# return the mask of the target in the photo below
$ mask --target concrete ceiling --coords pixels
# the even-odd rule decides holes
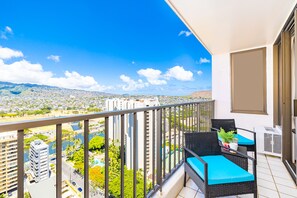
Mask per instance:
[[[297,0],[166,0],[169,5],[180,18],[200,41],[208,50],[212,54],[218,54],[243,50],[246,49],[273,44],[290,14],[297,2]]]

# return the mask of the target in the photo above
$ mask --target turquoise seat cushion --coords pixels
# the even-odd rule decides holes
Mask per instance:
[[[221,155],[214,155],[210,156],[203,156],[202,158],[208,165],[208,185],[224,184],[229,183],[236,183],[241,182],[254,181],[254,175],[253,175],[240,167],[234,163],[223,156]],[[196,158],[194,157],[190,157],[186,159],[188,163],[203,180],[204,180],[204,168],[203,164]]]
[[[239,134],[236,134],[235,137],[236,138],[238,139],[238,144],[241,145],[254,145],[254,140],[249,139]]]

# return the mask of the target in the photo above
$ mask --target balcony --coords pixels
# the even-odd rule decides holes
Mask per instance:
[[[210,131],[210,119],[214,117],[214,101],[205,101],[182,104],[170,105],[101,113],[48,119],[15,123],[0,124],[0,132],[13,131],[17,131],[18,149],[17,168],[18,180],[17,197],[23,197],[25,192],[32,190],[32,186],[27,186],[22,176],[25,175],[24,166],[24,136],[23,129],[52,125],[56,125],[56,165],[54,177],[41,181],[38,185],[41,191],[45,191],[50,188],[51,196],[61,197],[63,195],[62,184],[68,182],[71,188],[75,189],[79,186],[82,190],[83,197],[94,197],[98,196],[107,197],[111,196],[120,197],[130,196],[137,197],[199,197],[203,196],[191,179],[188,180],[186,187],[183,187],[183,154],[182,149],[184,145],[183,136],[184,132],[202,131]],[[83,144],[84,154],[84,170],[81,179],[75,180],[81,176],[71,173],[69,178],[62,175],[71,169],[62,154],[62,134],[63,124],[70,122],[83,121],[84,137],[84,142],[90,142],[89,135],[91,133],[89,129],[89,121],[103,117],[105,127],[103,132],[104,136],[105,145],[103,162],[104,176],[101,181],[104,187],[96,186],[90,178],[90,154],[88,144]],[[295,185],[284,165],[279,158],[272,157],[258,154],[257,175],[259,196],[274,197],[283,197],[287,196],[296,197],[297,190]],[[117,186],[118,194],[114,195],[115,184],[111,179],[114,169],[113,155],[109,150],[114,150],[115,145],[119,146],[119,173]],[[127,172],[132,173],[132,181],[126,180]],[[117,123],[118,127],[112,129],[110,124],[114,125],[114,120],[120,120]],[[131,189],[127,189],[127,183],[131,183]],[[70,185],[74,180],[76,187]],[[37,191],[33,190],[36,196]],[[113,137],[118,137],[118,139],[113,139]],[[55,187],[51,186],[54,182]],[[132,162],[130,165],[126,162]]]
[[[214,101],[207,101],[203,102],[196,102],[184,104],[180,104],[110,112],[104,112],[96,114],[73,116],[15,123],[0,124],[0,132],[13,131],[17,131],[18,146],[17,171],[18,178],[17,193],[17,197],[23,197],[25,192],[32,187],[26,187],[23,177],[25,173],[24,168],[24,136],[23,129],[52,125],[56,125],[56,174],[55,179],[50,177],[50,182],[43,184],[47,185],[55,183],[55,188],[50,191],[56,193],[50,196],[62,197],[62,186],[63,182],[71,183],[71,177],[65,179],[62,174],[67,167],[62,156],[62,134],[63,124],[69,122],[80,121],[84,121],[84,142],[89,142],[89,121],[95,119],[104,118],[105,122],[104,137],[106,146],[104,152],[104,178],[101,179],[104,184],[103,189],[93,185],[89,174],[84,174],[82,181],[83,197],[95,197],[99,195],[106,197],[113,196],[111,189],[113,184],[110,179],[113,166],[111,155],[109,151],[116,141],[120,148],[120,168],[119,184],[118,188],[120,197],[124,197],[127,193],[125,175],[126,170],[132,171],[133,179],[132,183],[131,196],[136,197],[170,197],[174,196],[183,197],[199,197],[203,196],[191,179],[187,183],[186,187],[182,187],[183,177],[183,156],[182,149],[184,144],[183,139],[183,132],[190,131],[209,131],[210,127],[210,119],[214,117]],[[280,159],[258,154],[257,176],[258,178],[258,192],[260,196],[277,197],[296,196],[296,187],[289,175]],[[89,166],[90,156],[88,144],[84,144],[84,172],[89,172]],[[118,127],[119,131],[111,130],[110,125],[110,120],[120,117]],[[133,148],[128,149],[124,134],[131,131],[131,147]],[[120,138],[116,140],[111,138],[117,136],[113,133],[120,133]],[[131,168],[128,167],[127,161],[132,161]],[[125,119],[130,119],[134,122],[126,123]],[[146,141],[151,137],[151,142]],[[42,182],[38,185],[41,189]],[[151,115],[151,117],[141,115]],[[134,151],[128,153],[127,150]],[[36,194],[36,189],[32,191]]]

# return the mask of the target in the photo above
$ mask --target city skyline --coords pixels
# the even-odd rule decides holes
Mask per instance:
[[[3,3],[0,15],[0,72],[6,75],[1,75],[0,81],[19,83],[30,83],[48,85],[76,89],[113,93],[179,95],[187,95],[195,91],[211,89],[211,56],[168,6],[165,1],[155,1],[141,2],[137,1],[123,2],[119,1],[115,2],[72,2],[70,7],[67,2],[52,1],[40,4],[32,2],[14,1],[14,10],[10,9],[12,3],[8,2]]]

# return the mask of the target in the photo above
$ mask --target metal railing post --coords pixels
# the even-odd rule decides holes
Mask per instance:
[[[143,122],[144,126],[144,143],[143,141],[144,147],[144,151],[143,156],[144,154],[143,158],[144,156],[144,177],[143,175],[144,179],[144,197],[146,197],[146,190],[147,190],[146,186],[147,178],[146,179],[147,175],[146,159],[147,151],[146,153],[147,145],[146,147],[147,141],[147,120],[146,120],[148,112],[146,111],[144,111],[144,124]]]
[[[156,155],[157,167],[157,183],[160,187],[160,191],[162,192],[162,109],[158,109],[157,112],[157,141],[157,151]]]
[[[176,106],[174,106],[174,167],[176,167]]]
[[[153,188],[155,185],[155,162],[156,164],[155,159],[155,149],[156,145],[155,140],[156,126],[155,124],[156,120],[155,113],[156,113],[154,109],[152,112],[152,121],[153,119],[152,128],[152,139],[153,139],[152,143],[153,141],[152,146],[153,144],[152,149],[152,156],[153,154],[152,161],[153,165],[152,166],[152,176]]]
[[[84,120],[84,198],[89,198],[89,120]]]
[[[61,198],[62,196],[62,124],[57,124],[56,127],[56,198]]]
[[[168,123],[169,127],[168,126],[169,134],[169,163],[168,165],[169,169],[169,173],[171,173],[171,107],[169,107],[169,116],[168,121],[169,119]]]
[[[178,123],[178,138],[179,136],[178,141],[178,143],[179,147],[178,145],[179,150],[178,155],[179,163],[181,161],[181,157],[180,153],[181,147],[181,139],[180,141],[181,137],[181,121],[180,117],[181,119],[181,114],[180,109],[181,111],[181,106],[179,106],[178,115],[179,119],[178,120],[179,125]]]
[[[124,143],[125,139],[124,135],[125,129],[124,116],[126,115],[122,114],[121,115],[121,148],[120,152],[121,158],[121,197],[123,198],[124,196],[124,155],[125,157],[124,151],[125,147]]]
[[[162,155],[163,161],[162,159],[163,163],[163,176],[165,179],[166,173],[166,108],[164,108],[163,111],[164,112],[163,119],[163,131],[160,132],[163,134],[163,146],[162,144],[163,152],[163,157]]]
[[[109,196],[109,117],[105,117],[105,198],[108,198]]]
[[[23,198],[24,196],[24,130],[18,130],[17,133],[17,147],[18,145],[17,154],[17,165],[18,163],[17,172],[18,179],[17,184],[18,185],[17,188],[18,192],[17,193],[19,198]]]
[[[136,175],[137,173],[137,155],[138,151],[137,144],[138,140],[137,142],[137,113],[133,113],[133,197],[136,198],[137,196],[137,189],[136,191],[137,179]]]

